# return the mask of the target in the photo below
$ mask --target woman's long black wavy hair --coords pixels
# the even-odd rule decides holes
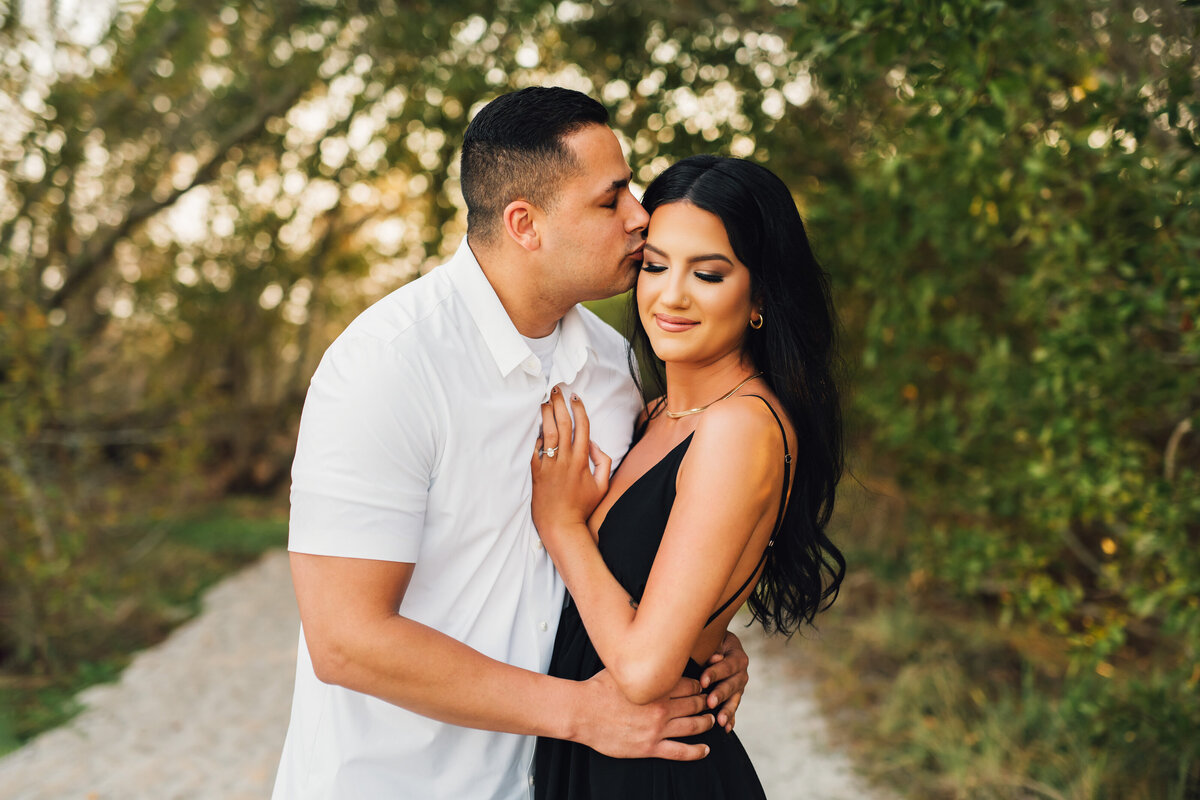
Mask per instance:
[[[793,449],[793,485],[784,515],[757,586],[747,602],[757,622],[789,636],[835,601],[846,569],[845,558],[826,533],[844,463],[842,417],[837,379],[841,365],[838,349],[838,325],[827,275],[812,252],[799,212],[786,185],[768,169],[747,160],[700,154],[681,160],[666,170],[649,185],[642,202],[648,213],[663,205],[685,201],[721,219],[735,255],[750,271],[752,296],[762,312],[763,327],[747,330],[746,353],[785,409],[798,439]],[[661,396],[666,390],[663,365],[654,354],[640,318],[634,292],[629,362],[636,382],[650,381],[650,396]],[[639,376],[638,362],[649,368]]]

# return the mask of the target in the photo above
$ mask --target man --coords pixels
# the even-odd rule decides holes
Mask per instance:
[[[468,238],[448,263],[382,299],[356,319],[327,351],[312,381],[304,409],[293,472],[290,541],[293,576],[302,621],[293,711],[275,789],[275,798],[525,798],[530,794],[534,734],[574,740],[616,757],[701,758],[703,749],[670,739],[700,732],[714,723],[705,709],[729,700],[719,716],[729,722],[745,683],[745,656],[734,638],[727,636],[726,655],[701,680],[715,686],[707,701],[694,681],[681,681],[671,698],[641,707],[628,702],[604,673],[583,684],[546,677],[564,590],[530,520],[529,454],[539,433],[540,405],[558,385],[585,398],[592,415],[592,437],[606,453],[624,453],[641,403],[626,371],[624,341],[577,303],[622,292],[635,279],[647,215],[629,191],[630,171],[602,106],[584,95],[564,89],[532,88],[500,97],[479,112],[464,136],[461,177],[468,208]]]

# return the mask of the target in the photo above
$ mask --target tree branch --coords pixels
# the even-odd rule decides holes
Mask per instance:
[[[1098,559],[1094,556],[1080,540],[1073,529],[1071,523],[1059,529],[1060,535],[1067,547],[1088,570],[1099,577],[1103,574],[1102,566]]]
[[[0,446],[11,473],[15,478],[28,506],[32,523],[39,542],[40,554],[46,562],[56,557],[57,550],[46,511],[45,501],[20,452],[10,439],[4,437],[0,442]]]
[[[1175,466],[1178,447],[1183,436],[1192,430],[1193,426],[1190,418],[1184,418],[1177,423],[1170,436],[1164,452],[1164,478],[1169,482],[1173,482],[1175,474]]]
[[[66,278],[61,288],[54,292],[44,304],[47,310],[58,308],[102,266],[110,260],[117,243],[128,235],[135,226],[175,203],[186,192],[213,179],[220,165],[232,148],[251,139],[263,129],[267,120],[289,108],[303,93],[305,86],[292,85],[279,92],[269,101],[261,106],[258,114],[232,129],[218,145],[211,157],[203,164],[186,186],[174,190],[162,200],[147,199],[132,206],[124,220],[101,236],[95,237],[98,244],[70,261]]]

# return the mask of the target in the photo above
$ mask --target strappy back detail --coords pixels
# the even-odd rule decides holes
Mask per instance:
[[[771,413],[780,429],[783,440],[785,457],[783,482],[777,516],[769,541],[754,569],[740,587],[706,620],[705,628],[721,615],[745,590],[758,575],[763,566],[781,524],[786,506],[790,481],[790,469],[792,459],[788,445],[786,432],[778,414],[767,400],[760,395],[750,394],[745,396],[761,399]]]

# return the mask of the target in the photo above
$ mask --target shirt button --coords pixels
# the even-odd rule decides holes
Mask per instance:
[[[533,775],[530,775],[528,779],[529,785],[532,786],[535,784],[535,779]]]
[[[543,550],[544,546],[540,538],[536,539],[532,546],[534,551],[538,551],[539,552]]]
[[[539,626],[540,630],[544,632],[548,630],[548,623],[544,621],[540,622],[539,621]]]

